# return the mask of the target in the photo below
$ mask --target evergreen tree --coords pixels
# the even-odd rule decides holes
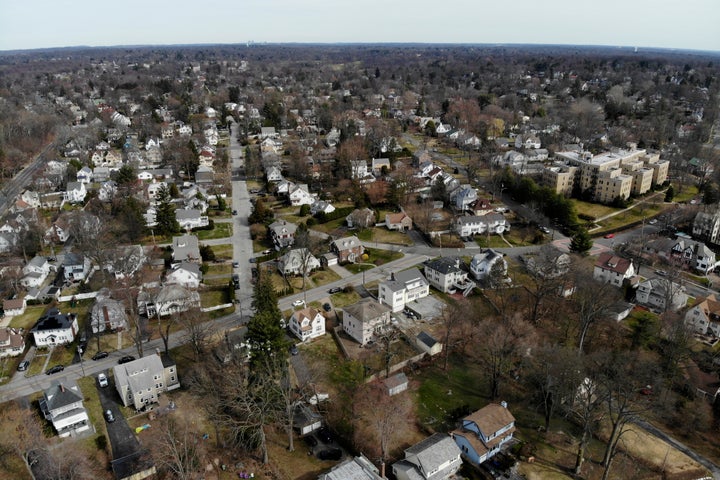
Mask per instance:
[[[570,251],[584,255],[592,248],[593,241],[589,234],[585,228],[580,228],[573,236],[571,240],[570,247]]]
[[[255,365],[265,365],[270,364],[271,357],[281,356],[286,354],[287,345],[284,332],[280,325],[282,314],[278,306],[276,293],[269,275],[261,275],[255,287],[253,297],[253,307],[255,313],[248,323],[247,340],[251,346],[251,362]]]
[[[673,199],[675,194],[674,187],[671,185],[667,188],[664,200],[666,202],[672,202]]]
[[[156,208],[156,219],[157,225],[155,228],[160,235],[168,235],[176,233],[180,231],[180,227],[176,219],[175,212],[175,207],[172,202],[172,198],[168,186],[162,186],[158,191],[156,198],[157,205]]]

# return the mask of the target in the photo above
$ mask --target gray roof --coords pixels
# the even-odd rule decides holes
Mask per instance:
[[[172,246],[174,259],[178,260],[195,259],[200,259],[199,248],[199,244],[197,236],[188,234],[176,237],[173,237],[173,241]]]
[[[143,390],[152,389],[156,382],[154,376],[162,373],[164,369],[162,361],[159,355],[155,354],[149,355],[121,365],[116,365],[113,369],[115,381],[118,387],[129,385],[131,391],[135,393]]]
[[[383,283],[393,292],[404,290],[407,284],[419,280],[425,285],[429,285],[423,274],[420,272],[418,268],[412,268],[407,270],[399,272],[393,274],[393,277],[389,280],[387,280]]]
[[[417,335],[417,339],[419,340],[425,345],[429,348],[432,348],[437,342],[431,335],[424,331],[422,331]]]
[[[375,299],[369,297],[363,299],[352,305],[344,307],[343,310],[359,320],[363,321],[367,321],[375,319],[391,310],[388,307],[377,302]]]
[[[44,395],[48,411],[52,411],[83,400],[82,393],[75,382],[68,379],[61,381],[53,381],[52,385],[44,392]]]
[[[360,456],[348,459],[333,467],[330,471],[319,476],[319,480],[380,480],[384,477],[379,476],[379,471],[365,456],[361,455]]]
[[[415,456],[422,467],[422,472],[428,472],[439,471],[440,466],[450,460],[460,456],[461,453],[459,448],[451,436],[445,433],[436,433],[405,450],[406,459],[411,456]]]

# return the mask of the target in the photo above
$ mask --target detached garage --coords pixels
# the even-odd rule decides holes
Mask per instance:
[[[416,338],[416,345],[424,352],[432,356],[436,355],[442,351],[442,344],[435,340],[431,335],[424,331],[421,331]]]

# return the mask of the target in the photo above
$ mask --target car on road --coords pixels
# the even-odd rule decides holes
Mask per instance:
[[[550,234],[551,232],[549,228],[542,226],[538,228],[540,229],[540,231],[546,234]]]
[[[656,219],[652,219],[648,222],[650,225],[654,225],[657,224],[658,220]]]
[[[259,193],[259,190],[257,189],[251,189],[248,193],[255,194]]]
[[[17,370],[18,371],[26,371],[28,368],[30,363],[28,360],[24,360],[18,365]]]
[[[109,356],[109,353],[105,351],[101,351],[96,353],[91,357],[93,361],[96,361],[101,359],[106,358]]]
[[[62,365],[56,365],[46,371],[46,375],[49,375],[61,372],[64,370],[64,366]]]
[[[101,388],[107,387],[109,384],[107,376],[103,373],[100,373],[97,378],[98,379],[98,383]]]
[[[299,351],[296,345],[292,345],[289,350],[291,354],[292,355],[294,356],[299,354]]]
[[[268,255],[272,253],[272,250],[270,249],[266,249],[266,250],[261,251],[262,255]]]
[[[126,355],[128,356],[123,356],[123,357],[119,359],[118,364],[123,364],[131,362],[135,360],[135,357],[131,355]]]
[[[656,275],[665,276],[667,275],[667,271],[663,270],[655,270]]]
[[[104,414],[105,418],[108,423],[113,423],[115,420],[115,418],[111,410],[109,409],[104,412]]]
[[[334,287],[328,290],[329,295],[330,294],[338,293],[342,291],[342,288],[338,287]]]
[[[329,312],[332,308],[332,306],[328,303],[324,303],[323,306],[324,311]]]
[[[236,215],[238,214],[237,210],[232,210],[232,215]]]
[[[293,302],[292,301],[292,306],[294,307],[305,306],[305,301],[300,299]]]
[[[611,233],[609,233],[605,235],[604,238],[609,239],[611,239],[615,237],[615,234]]]
[[[233,268],[239,268],[239,262],[235,261],[233,261],[232,264]]]

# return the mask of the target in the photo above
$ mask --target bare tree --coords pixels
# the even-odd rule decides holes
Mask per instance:
[[[183,417],[178,418],[171,416],[165,416],[156,424],[160,432],[154,448],[156,464],[173,478],[184,480],[196,479],[203,474],[205,464],[204,460],[205,454],[203,443],[198,440],[197,435],[187,424],[187,419]]]
[[[577,312],[579,325],[578,352],[580,354],[584,353],[584,348],[590,328],[597,322],[608,317],[610,307],[620,299],[619,291],[612,284],[603,282],[598,282],[590,277],[580,274],[575,281],[576,289],[573,297],[573,301]]]
[[[207,351],[210,342],[216,331],[214,323],[210,321],[206,313],[202,312],[199,308],[192,308],[183,312],[179,312],[175,317],[175,321],[185,329],[185,338],[192,348],[198,361]]]

